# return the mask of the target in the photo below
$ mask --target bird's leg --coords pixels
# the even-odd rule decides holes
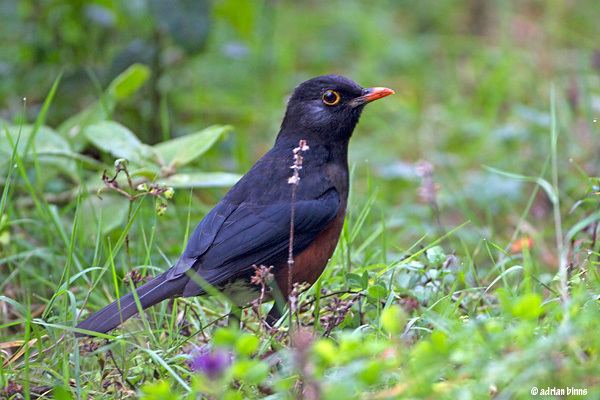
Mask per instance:
[[[279,320],[282,316],[285,305],[285,303],[280,303],[276,301],[274,301],[273,305],[266,317],[265,321],[270,327],[274,327],[275,325]]]
[[[273,305],[266,317],[264,321],[272,328],[277,323],[284,313],[287,303],[287,296],[284,296],[280,287],[276,279],[270,282],[271,296],[274,300]]]

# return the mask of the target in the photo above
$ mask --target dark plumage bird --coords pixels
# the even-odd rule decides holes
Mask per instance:
[[[379,87],[363,88],[348,78],[335,75],[327,75],[314,78],[300,84],[292,94],[275,144],[199,223],[190,238],[185,250],[173,267],[136,289],[141,308],[145,309],[168,298],[195,296],[205,294],[205,282],[220,289],[239,305],[246,304],[255,296],[256,286],[249,283],[255,265],[274,266],[275,279],[283,295],[287,297],[289,290],[287,261],[291,213],[291,187],[288,183],[293,162],[293,150],[303,138],[311,149],[303,153],[304,158],[300,181],[297,187],[295,204],[292,282],[314,283],[323,271],[337,244],[345,215],[349,187],[347,154],[349,140],[366,103],[395,93],[391,89]],[[77,328],[104,333],[110,331],[139,311],[134,296],[130,293],[79,323]]]

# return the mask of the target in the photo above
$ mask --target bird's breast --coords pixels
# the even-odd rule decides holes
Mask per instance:
[[[346,204],[345,198],[344,198],[337,215],[306,249],[294,256],[294,262],[292,268],[292,284],[297,283],[308,283],[312,285],[321,275],[336,248],[343,225],[345,216]],[[276,267],[275,279],[279,288],[286,298],[289,293],[288,282],[289,270],[287,263]]]

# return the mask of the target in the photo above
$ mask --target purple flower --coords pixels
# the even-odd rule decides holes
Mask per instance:
[[[210,379],[218,379],[223,373],[232,363],[232,355],[228,352],[219,349],[211,350],[205,347],[198,349],[192,353],[192,358],[189,363],[190,369],[194,372],[202,373]]]

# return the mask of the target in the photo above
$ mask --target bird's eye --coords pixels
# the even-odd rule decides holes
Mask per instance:
[[[333,90],[327,90],[322,94],[322,99],[323,103],[329,106],[333,106],[338,104],[339,103],[341,98],[338,92],[337,92]]]

